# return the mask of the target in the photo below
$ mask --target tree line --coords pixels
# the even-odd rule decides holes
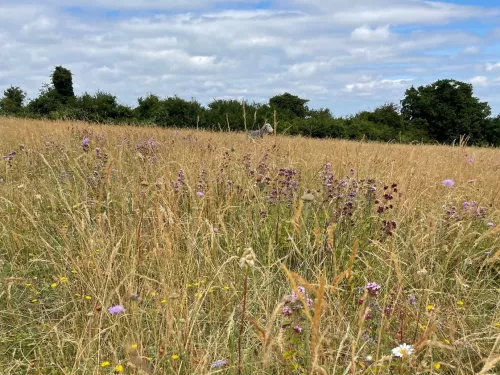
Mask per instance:
[[[164,98],[152,94],[138,99],[137,107],[121,105],[113,94],[100,91],[94,94],[85,93],[77,97],[73,91],[72,72],[58,65],[51,74],[51,82],[41,88],[38,97],[28,100],[25,92],[19,87],[12,86],[5,90],[0,102],[0,115],[56,120],[61,119],[79,120],[97,123],[122,124],[238,131],[256,129],[266,122],[273,123],[275,112],[278,123],[278,132],[287,134],[321,138],[340,138],[356,140],[362,139],[378,141],[452,143],[464,136],[469,138],[469,144],[500,146],[500,114],[492,118],[490,105],[473,96],[473,85],[452,79],[442,79],[426,86],[412,87],[406,90],[404,97],[399,104],[387,103],[371,111],[362,111],[350,116],[335,117],[328,108],[310,109],[307,104],[309,100],[287,93],[271,97],[267,103],[247,103],[236,100],[214,100],[205,107],[194,99],[188,101],[176,96]]]

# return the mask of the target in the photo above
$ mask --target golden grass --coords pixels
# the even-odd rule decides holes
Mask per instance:
[[[499,372],[500,330],[499,294],[500,228],[487,223],[500,223],[500,149],[366,143],[271,136],[255,142],[244,135],[186,130],[87,125],[82,123],[34,121],[0,118],[0,156],[15,150],[11,163],[0,159],[0,265],[0,374],[108,374],[118,371],[130,374],[236,374],[238,370],[237,346],[242,321],[242,374],[494,374]],[[320,175],[329,161],[337,179],[345,179],[357,197],[324,200]],[[246,311],[242,311],[244,273],[238,265],[244,247],[252,247],[258,260],[248,279]],[[283,183],[299,182],[293,198],[273,205],[265,198]],[[397,184],[391,208],[378,215],[373,194],[381,201],[385,185]],[[304,306],[287,317],[281,313],[293,288]],[[392,356],[390,350],[403,343],[414,345],[415,353],[403,359]],[[486,209],[485,215],[463,214],[462,202],[473,201]],[[383,286],[377,298],[368,294],[365,285],[373,281]],[[126,312],[112,316],[106,309],[115,304],[124,305]],[[382,230],[384,220],[397,223],[392,236]],[[302,285],[315,303],[309,308],[298,287]],[[185,180],[176,193],[173,186],[181,169]],[[280,168],[296,170],[297,175],[278,176]],[[446,211],[456,205],[459,219],[449,218]],[[88,153],[83,151],[81,142],[88,135],[90,140]],[[309,189],[315,197],[313,202],[300,199]],[[136,148],[154,137],[154,148]],[[255,181],[258,175],[270,178],[269,186]],[[442,185],[443,179],[454,179],[453,189]],[[222,367],[211,367],[215,360],[227,360]],[[376,193],[368,194],[366,186],[376,185]],[[416,305],[408,302],[409,295],[416,296]],[[352,209],[343,205],[351,199]]]

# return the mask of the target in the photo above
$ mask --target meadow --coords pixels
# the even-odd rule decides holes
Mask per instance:
[[[91,125],[73,122],[55,122],[0,118],[0,249],[0,374],[500,374],[500,149],[453,146],[403,145],[272,136],[254,142],[242,133],[217,133],[204,131]]]

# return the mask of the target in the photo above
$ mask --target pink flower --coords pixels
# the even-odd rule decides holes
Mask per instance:
[[[200,197],[203,197],[204,195],[204,193],[200,191],[199,190],[196,194]]]
[[[108,310],[110,314],[115,315],[125,312],[125,308],[121,305],[116,305],[109,307]]]
[[[442,181],[442,184],[447,187],[452,187],[456,184],[455,183],[452,179],[446,179]]]

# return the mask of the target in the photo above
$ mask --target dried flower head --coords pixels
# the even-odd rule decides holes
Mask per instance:
[[[253,269],[255,265],[256,256],[252,248],[248,247],[244,249],[242,257],[240,259],[239,264],[242,269],[247,270]]]

